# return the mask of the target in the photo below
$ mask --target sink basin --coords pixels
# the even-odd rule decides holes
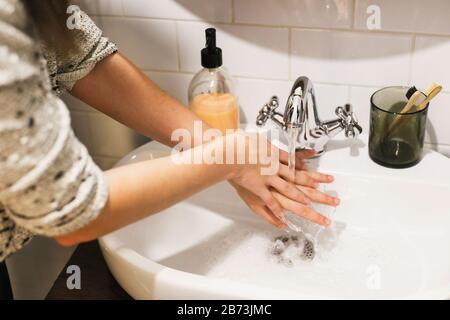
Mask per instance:
[[[107,264],[120,285],[133,297],[139,299],[393,299],[450,299],[450,211],[447,204],[450,194],[450,159],[430,150],[425,150],[423,160],[413,168],[397,170],[382,167],[369,160],[367,148],[367,136],[363,135],[356,141],[336,140],[330,142],[327,152],[321,157],[310,161],[310,165],[335,175],[336,181],[329,187],[339,195],[341,203],[334,214],[333,228],[340,225],[341,231],[332,248],[322,250],[313,261],[296,260],[291,267],[281,263],[269,252],[273,238],[283,233],[252,214],[227,183],[221,183],[157,214],[103,237],[100,242]],[[155,142],[151,142],[139,148],[123,159],[119,164],[141,161],[167,154],[170,150]]]

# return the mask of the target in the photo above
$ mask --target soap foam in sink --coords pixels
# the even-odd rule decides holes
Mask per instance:
[[[266,284],[272,287],[281,287],[293,289],[302,284],[308,285],[313,284],[318,280],[326,283],[335,281],[328,273],[327,258],[326,254],[311,261],[307,261],[302,255],[306,242],[292,233],[279,235],[279,230],[269,228],[257,229],[252,225],[240,224],[235,226],[220,242],[213,245],[203,252],[207,258],[205,270],[207,275],[219,278],[223,278],[261,284]],[[339,272],[335,268],[334,273]]]
[[[287,236],[274,228],[240,222],[233,225],[226,230],[218,241],[209,241],[202,249],[199,255],[195,259],[201,267],[196,272],[203,275],[286,290],[298,291],[338,298],[361,298],[382,296],[384,290],[394,290],[398,293],[407,292],[413,287],[419,285],[410,275],[419,274],[418,271],[404,272],[405,261],[412,261],[414,252],[406,242],[386,243],[380,240],[380,229],[372,229],[349,227],[339,234],[339,238],[329,250],[324,246],[329,227],[320,236],[326,238],[320,241],[322,248],[312,261],[307,261],[298,255],[299,251],[303,251],[300,243],[296,249],[292,238],[290,246],[286,246],[281,237]],[[379,267],[383,272],[383,290],[369,290],[366,284],[368,277],[367,268],[373,265]],[[342,231],[343,223],[333,222],[334,228],[342,228],[332,232]],[[399,278],[403,277],[404,286],[399,287],[395,284]],[[411,270],[420,269],[419,265],[408,266]],[[279,249],[278,254],[274,254],[275,249]],[[190,272],[194,270],[181,269]],[[294,233],[289,233],[290,238]],[[387,279],[396,279],[391,281]]]

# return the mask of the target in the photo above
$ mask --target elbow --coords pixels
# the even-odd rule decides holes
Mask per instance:
[[[59,245],[63,247],[70,247],[78,245],[84,242],[90,241],[88,240],[90,239],[85,239],[82,234],[72,233],[70,234],[57,236],[53,238],[58,244]]]
[[[54,239],[58,244],[59,245],[63,247],[71,247],[80,244],[81,242],[70,236],[64,235],[60,236],[58,236],[54,237]]]
[[[54,236],[53,239],[61,246],[66,247],[70,247],[78,245],[87,242],[97,239],[98,233],[88,225],[82,228],[77,230],[70,233]]]

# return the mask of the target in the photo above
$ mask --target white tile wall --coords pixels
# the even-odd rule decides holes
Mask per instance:
[[[310,0],[235,0],[234,4],[235,14],[235,21],[239,23],[251,23],[269,25],[317,27],[330,28],[350,28],[353,22],[353,0],[347,0],[336,1],[330,0],[324,1]]]
[[[123,4],[124,14],[127,16],[132,16],[156,18],[195,20],[221,22],[231,22],[232,18],[232,7],[231,0],[180,0],[176,1],[168,0],[137,0],[133,1],[124,1]]]
[[[217,35],[217,45],[222,48],[224,63],[233,75],[273,79],[288,79],[289,62],[288,51],[289,45],[287,28],[268,28],[266,27],[219,25]],[[199,71],[201,67],[200,62],[200,50],[204,47],[205,41],[204,29],[211,26],[203,23],[189,22],[177,22],[180,58],[182,71],[195,72]]]
[[[415,44],[415,48],[412,67],[412,82],[421,87],[425,87],[434,82],[440,83],[446,91],[450,91],[450,37],[441,37],[417,36]]]
[[[94,15],[122,15],[123,11],[122,10],[122,0],[71,0],[69,3],[79,5],[81,9],[89,14]]]
[[[66,93],[62,97],[63,100],[69,107],[71,115],[71,122],[74,132],[80,141],[87,147],[95,162],[104,170],[109,169],[131,150],[145,142],[145,138],[114,120]]]
[[[101,21],[104,33],[119,46],[121,51],[138,66],[145,70],[153,69],[160,70],[178,70],[178,64],[177,51],[175,22],[169,21],[154,20],[130,18],[104,17]]]
[[[71,111],[70,113],[71,117],[71,121],[72,127],[76,136],[77,136],[80,141],[83,141],[83,143],[91,154],[95,152],[96,149],[93,147],[92,134],[90,128],[90,124],[89,113],[82,112],[76,111]]]
[[[191,80],[192,80],[193,74],[188,74],[172,72],[159,72],[153,71],[151,72],[146,72],[146,75],[162,88],[165,91],[182,103],[187,106],[188,104],[188,87]]]
[[[414,32],[422,33],[445,34],[450,35],[450,23],[448,16],[450,9],[450,1],[446,0],[429,0],[425,1],[421,0],[356,0],[355,21],[355,27],[359,29],[366,29],[366,23],[368,15],[367,11],[368,5],[375,5],[379,6],[381,15],[381,30],[390,31],[400,31],[409,33]]]
[[[241,109],[241,122],[251,123],[255,122],[256,115],[261,107],[270,100],[271,96],[276,95],[279,97],[280,102],[280,106],[284,106],[291,85],[288,81],[255,79],[241,78],[237,78],[236,83],[237,93],[239,97],[239,102]]]
[[[317,81],[358,85],[369,85],[373,86],[395,84],[404,84],[408,82],[412,42],[412,36],[376,34],[372,33],[328,31],[293,30],[292,37],[292,61],[291,74],[297,74],[302,73]]]
[[[428,142],[437,144],[450,145],[450,93],[444,93],[435,98],[430,105],[428,113],[428,121],[432,128],[428,140]]]
[[[71,111],[84,112],[94,112],[95,109],[94,109],[88,105],[74,97],[67,93],[64,93],[61,98],[64,102],[70,107]]]
[[[370,98],[374,92],[380,89],[380,87],[369,87],[352,86],[350,89],[350,102],[354,108],[357,115],[358,120],[363,128],[364,133],[369,133],[370,102]]]
[[[319,115],[322,120],[324,120],[336,118],[335,111],[336,107],[344,105],[349,102],[349,87],[344,85],[335,85],[321,84],[319,83],[314,86],[316,98],[316,102],[319,109]]]
[[[437,150],[448,150],[450,145],[450,114],[450,62],[450,20],[448,16],[450,1],[444,0],[248,0],[76,0],[93,14],[108,36],[118,43],[121,53],[126,55],[160,86],[183,103],[187,105],[187,87],[193,75],[200,67],[200,50],[204,45],[204,29],[209,26],[217,27],[218,44],[224,51],[224,63],[235,77],[244,121],[253,122],[259,107],[274,94],[279,95],[283,106],[293,80],[299,75],[307,75],[315,82],[317,98],[322,118],[332,117],[335,106],[348,102],[352,103],[364,128],[368,131],[370,95],[379,88],[390,85],[414,85],[423,88],[434,82],[442,83],[445,93],[431,104],[427,141]],[[73,123],[77,132],[93,151],[96,158],[103,165],[127,152],[137,141],[129,130],[72,99],[68,101],[74,113]],[[373,31],[367,29],[368,5],[376,5],[380,7],[381,29]],[[81,128],[89,118],[90,130]]]
[[[425,147],[440,153],[448,157],[450,157],[450,145],[435,144],[425,143]]]
[[[113,119],[101,113],[89,113],[89,121],[91,136],[91,142],[95,151],[94,155],[102,157],[119,158],[124,156],[137,145],[145,143],[145,140],[138,136],[135,132],[119,123]]]
[[[112,157],[98,156],[94,156],[93,159],[98,166],[103,170],[107,170],[113,167],[120,159],[120,157]]]

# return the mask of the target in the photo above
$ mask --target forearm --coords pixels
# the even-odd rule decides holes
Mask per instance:
[[[105,172],[109,188],[109,196],[106,206],[98,218],[87,226],[73,233],[55,238],[60,244],[69,245],[92,240],[166,208],[217,182],[229,179],[234,166],[228,165],[185,164],[177,165],[168,157],[113,169]],[[71,94],[93,107],[141,133],[169,146],[177,145],[178,141],[171,141],[172,132],[179,128],[187,129],[193,138],[194,122],[200,119],[175,99],[169,96],[120,54],[114,54],[101,61],[87,76],[76,82]],[[187,152],[203,152],[214,145],[210,144]],[[191,146],[197,145],[193,139]],[[204,124],[203,130],[209,127]]]
[[[55,238],[61,245],[71,245],[95,239],[152,214],[156,213],[214,184],[232,177],[236,170],[235,165],[217,164],[176,164],[171,157],[165,157],[113,169],[106,172],[109,188],[109,197],[105,207],[98,218],[85,227],[73,233]],[[213,147],[213,143],[183,152],[184,156],[189,152],[200,154],[211,153],[207,149]]]
[[[135,66],[120,54],[114,54],[100,62],[88,75],[77,82],[72,90],[71,94],[93,107],[131,128],[168,146],[173,146],[178,143],[171,141],[171,134],[175,129],[184,128],[190,131],[193,138],[194,121],[200,119],[175,99],[163,91]],[[206,124],[203,124],[203,129],[206,129]]]

